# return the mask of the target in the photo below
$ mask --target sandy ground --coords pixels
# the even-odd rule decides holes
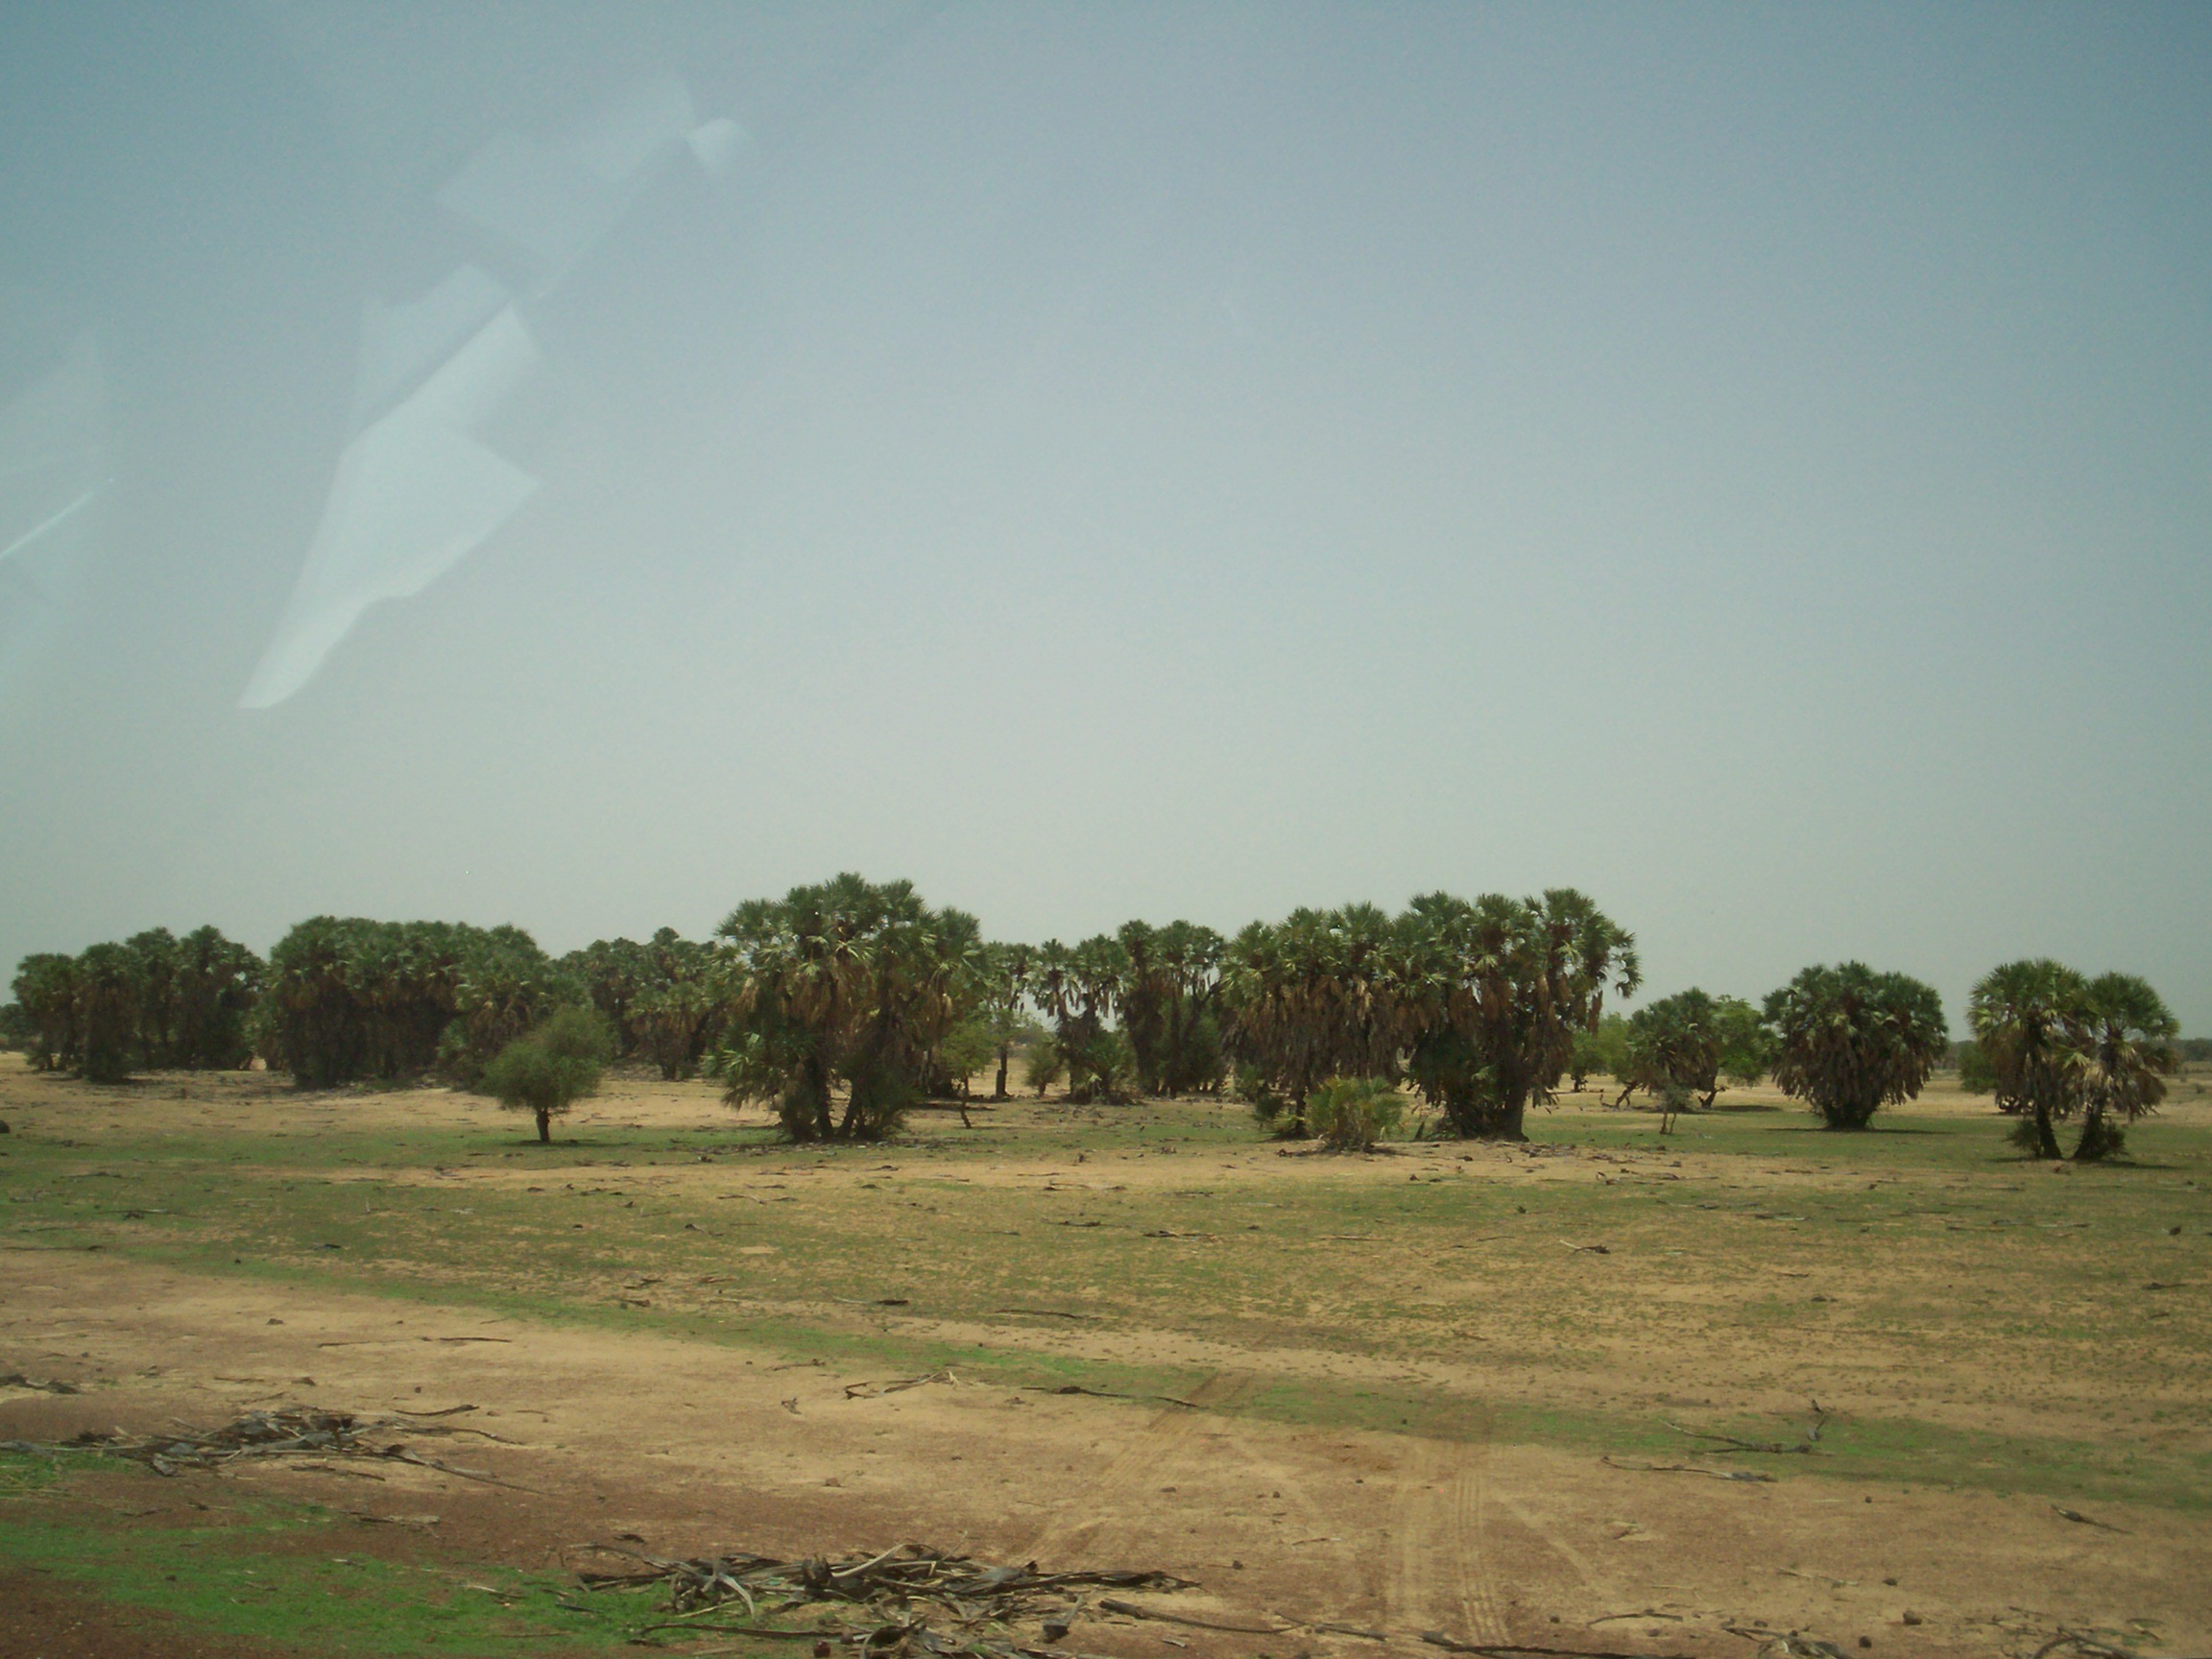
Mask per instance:
[[[0,1365],[98,1385],[72,1397],[0,1390],[0,1438],[50,1439],[84,1428],[216,1422],[246,1407],[299,1402],[369,1413],[476,1407],[454,1420],[479,1431],[424,1446],[512,1487],[385,1465],[377,1477],[290,1465],[161,1482],[133,1469],[93,1480],[87,1501],[151,1515],[249,1487],[299,1495],[399,1525],[362,1524],[361,1550],[404,1530],[466,1559],[547,1568],[572,1547],[627,1533],[672,1553],[736,1546],[787,1556],[886,1547],[905,1539],[1015,1562],[1166,1569],[1203,1585],[1160,1605],[1235,1624],[1274,1616],[1379,1633],[1387,1644],[1326,1629],[1264,1637],[1108,1619],[1079,1627],[1070,1646],[1099,1654],[1160,1655],[1166,1636],[1196,1655],[1414,1652],[1428,1630],[1465,1640],[1703,1655],[1756,1653],[1756,1628],[1809,1631],[1847,1649],[1931,1656],[2031,1653],[2061,1626],[2117,1632],[2159,1652],[2212,1651],[2212,1527],[2168,1511],[2105,1505],[2104,1528],[2066,1522],[2043,1497],[1803,1479],[1765,1485],[1613,1467],[1590,1455],[1491,1441],[1478,1422],[1455,1441],[1284,1426],[1214,1411],[1272,1368],[1263,1353],[1228,1353],[1190,1407],[1045,1393],[954,1379],[878,1397],[848,1398],[847,1385],[884,1379],[720,1343],[538,1325],[333,1290],[268,1287],[86,1253],[0,1252]],[[108,1613],[45,1584],[0,1580],[0,1654],[185,1656],[210,1650],[151,1620]],[[592,1102],[576,1125],[728,1122],[707,1090],[643,1086]],[[316,1114],[483,1114],[483,1102],[418,1094],[282,1103],[289,1128],[312,1134]],[[1469,1166],[1449,1150],[1408,1161],[1488,1180],[1614,1179],[1620,1167],[1495,1153]],[[1191,1180],[1203,1161],[1226,1174],[1274,1154],[1253,1147],[1117,1165],[1112,1181]],[[179,1125],[210,1127],[278,1100],[277,1084],[242,1078]],[[976,1182],[1096,1180],[1090,1166],[1000,1163],[958,1170]],[[19,1127],[53,1129],[36,1089],[8,1100]],[[98,1135],[98,1103],[79,1099],[74,1133]]]
[[[159,1484],[146,1501],[174,1503],[173,1492],[243,1480],[373,1514],[439,1517],[440,1538],[469,1556],[542,1567],[567,1547],[629,1532],[684,1553],[725,1544],[793,1555],[917,1540],[1004,1560],[1167,1568],[1205,1585],[1175,1607],[1238,1623],[1262,1612],[1383,1630],[1403,1647],[1430,1629],[1488,1642],[1633,1632],[1655,1651],[1743,1652],[1723,1625],[1763,1623],[1913,1654],[1987,1654],[2010,1647],[2007,1633],[2107,1624],[2121,1609],[2184,1647],[2204,1643],[2205,1529],[2156,1512],[2111,1511],[2125,1534],[2065,1523],[2041,1500],[1809,1481],[1761,1485],[1633,1472],[1542,1449],[1284,1428],[1193,1410],[952,1382],[850,1400],[844,1385],[871,1379],[716,1346],[408,1310],[370,1298],[260,1290],[111,1261],[0,1258],[12,1349],[113,1385],[81,1397],[16,1396],[0,1405],[0,1436],[40,1438],[82,1428],[208,1420],[281,1399],[372,1412],[476,1405],[465,1421],[489,1434],[424,1444],[441,1457],[536,1489],[528,1494],[395,1466],[374,1481],[289,1466]],[[1089,1647],[1157,1653],[1155,1633],[1133,1626],[1086,1632]],[[1282,1643],[1178,1628],[1196,1652],[1253,1653]],[[1358,1640],[1315,1633],[1300,1647],[1371,1652]],[[1234,1382],[1199,1389],[1201,1404],[1226,1403]]]

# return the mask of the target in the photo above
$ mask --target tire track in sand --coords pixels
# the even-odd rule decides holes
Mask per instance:
[[[1486,1420],[1479,1437],[1471,1443],[1409,1439],[1397,1475],[1383,1600],[1388,1626],[1409,1634],[1435,1630],[1475,1642],[1503,1643],[1509,1635],[1489,1529],[1487,1479],[1489,1431]]]
[[[1200,1455],[1209,1450],[1202,1440],[1209,1412],[1166,1406],[1135,1429],[1125,1445],[1064,1500],[1040,1527],[1025,1549],[1025,1558],[1060,1563],[1096,1552],[1102,1540],[1116,1544],[1157,1531],[1162,1506],[1160,1487],[1177,1484],[1201,1473]],[[1248,1382],[1216,1374],[1189,1391],[1187,1398],[1201,1406],[1224,1406],[1249,1390]]]

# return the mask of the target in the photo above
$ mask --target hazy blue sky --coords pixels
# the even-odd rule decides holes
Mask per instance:
[[[2196,1032],[2212,1022],[2212,8],[2192,7],[738,6],[273,4],[233,8],[10,6],[0,17],[0,957],[208,919],[259,947],[315,911],[519,922],[553,950],[667,923],[698,935],[738,900],[853,867],[975,911],[998,937],[1076,937],[1134,915],[1235,926],[1306,903],[1576,884],[1640,935],[1650,987],[1761,993],[1807,962],[1857,956],[1962,992],[1991,963],[2031,951],[2149,974]]]

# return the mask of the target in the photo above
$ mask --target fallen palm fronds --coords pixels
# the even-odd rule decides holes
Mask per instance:
[[[347,1457],[398,1461],[476,1481],[532,1491],[485,1472],[466,1469],[417,1454],[401,1440],[377,1444],[372,1437],[379,1431],[397,1429],[415,1436],[484,1432],[439,1424],[365,1421],[349,1413],[303,1407],[251,1411],[223,1426],[203,1430],[186,1427],[175,1434],[148,1437],[132,1435],[121,1430],[87,1430],[62,1443],[22,1448],[52,1452],[83,1451],[100,1453],[140,1462],[159,1476],[174,1477],[186,1470],[217,1471],[248,1461],[288,1456],[318,1459]]]
[[[691,1559],[664,1558],[616,1545],[593,1544],[589,1551],[626,1557],[637,1565],[620,1571],[579,1571],[578,1579],[589,1592],[666,1587],[668,1618],[637,1627],[634,1638],[648,1641],[671,1632],[723,1632],[778,1638],[842,1642],[874,1654],[968,1654],[998,1659],[1042,1650],[1015,1635],[1014,1625],[1040,1620],[1047,1641],[1065,1636],[1072,1617],[1087,1607],[1082,1592],[1099,1589],[1179,1590],[1191,1584],[1163,1572],[1133,1570],[1040,1572],[1036,1565],[994,1566],[908,1543],[874,1555],[791,1561],[748,1552]],[[805,1606],[827,1611],[831,1617],[818,1627],[800,1629],[762,1622]],[[1103,1611],[1133,1611],[1109,1598],[1097,1604]],[[704,1622],[727,1614],[732,1622]]]
[[[1061,1396],[1079,1396],[1094,1398],[1158,1402],[1187,1409],[1198,1410],[1207,1408],[1199,1402],[1166,1394],[1133,1393],[1096,1389],[1073,1382],[1054,1385],[1041,1385],[1035,1391]]]
[[[1088,1322],[1101,1322],[1104,1316],[1098,1314],[1049,1309],[1021,1308],[1010,1307],[994,1310],[995,1313],[1042,1318],[1053,1318]]]

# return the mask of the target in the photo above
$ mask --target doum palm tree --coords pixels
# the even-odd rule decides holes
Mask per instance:
[[[2023,1118],[2017,1135],[2036,1156],[2056,1160],[2061,1156],[2055,1125],[2082,1103],[2089,1043],[2087,987],[2080,973],[2050,958],[2021,959],[1994,969],[1973,987],[1968,1001],[1968,1022],[1997,1076],[2000,1092],[2017,1101]]]
[[[2178,1022],[2155,990],[2141,977],[2111,972],[2093,980],[2084,988],[2088,1063],[2083,1092],[2084,1122],[2074,1155],[2079,1162],[2095,1161],[2122,1148],[2124,1127],[2153,1109],[2166,1094],[2165,1077],[2176,1069]]]

